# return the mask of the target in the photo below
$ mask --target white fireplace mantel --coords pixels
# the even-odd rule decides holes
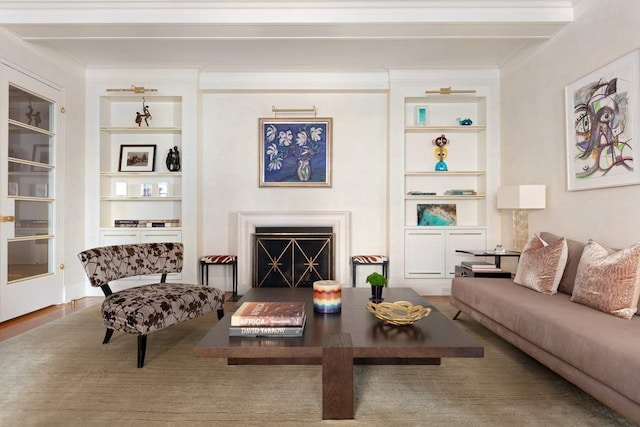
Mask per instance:
[[[257,227],[332,227],[335,237],[335,279],[345,286],[349,285],[350,229],[350,212],[342,211],[270,211],[266,212],[238,212],[237,216],[238,238],[237,242],[238,254],[238,291],[241,295],[251,288],[252,248],[252,237]]]

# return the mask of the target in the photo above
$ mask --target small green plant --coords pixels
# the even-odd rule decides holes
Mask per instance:
[[[366,283],[368,283],[372,286],[386,286],[387,284],[387,280],[384,276],[377,272],[374,272],[369,275],[368,275],[366,279]]]

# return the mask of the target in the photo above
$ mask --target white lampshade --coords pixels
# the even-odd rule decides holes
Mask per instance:
[[[497,209],[545,209],[546,191],[546,185],[517,185],[515,186],[505,186],[498,188],[497,197]]]

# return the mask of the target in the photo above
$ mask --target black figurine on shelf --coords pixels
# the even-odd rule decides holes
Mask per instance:
[[[27,106],[28,112],[25,114],[28,119],[28,125],[32,125],[32,122],[34,122],[35,126],[38,127],[42,121],[39,111],[34,112],[34,111],[31,100],[29,97],[29,105]]]
[[[166,162],[167,169],[172,172],[179,171],[181,167],[180,160],[180,154],[177,146],[174,146],[173,149],[170,149],[167,155]]]
[[[149,108],[146,104],[145,98],[143,96],[143,113],[141,114],[140,112],[136,112],[136,116],[135,123],[139,125],[140,127],[143,119],[144,119],[146,125],[149,126],[149,122],[152,118]]]

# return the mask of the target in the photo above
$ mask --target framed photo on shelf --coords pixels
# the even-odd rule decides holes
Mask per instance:
[[[49,160],[50,146],[49,144],[34,144],[32,150],[32,161],[45,164],[49,164]]]
[[[19,195],[19,186],[18,182],[10,182],[12,181],[8,182],[8,195],[17,196]]]
[[[417,226],[455,226],[457,223],[457,212],[455,204],[417,204]]]
[[[32,150],[32,161],[48,165],[50,162],[50,144],[34,144]],[[35,165],[31,167],[32,172],[45,171],[41,167]]]
[[[301,119],[273,118],[260,118],[259,122],[260,140],[260,156],[259,187],[331,187],[331,157],[332,135],[332,118],[305,118]]]
[[[150,183],[142,183],[141,186],[140,196],[145,197],[151,197],[152,195],[152,184]]]
[[[127,182],[116,182],[115,185],[115,196],[124,197],[128,196],[128,187]]]
[[[169,183],[167,182],[158,182],[158,197],[168,197],[168,191]]]
[[[118,170],[121,172],[154,172],[155,170],[156,145],[121,145],[120,149],[119,166]]]
[[[566,116],[566,151],[567,187],[569,191],[583,190],[636,184],[640,184],[640,168],[638,164],[638,136],[640,129],[640,116],[638,108],[640,97],[639,79],[640,71],[639,59],[640,51],[636,50],[565,86]]]

